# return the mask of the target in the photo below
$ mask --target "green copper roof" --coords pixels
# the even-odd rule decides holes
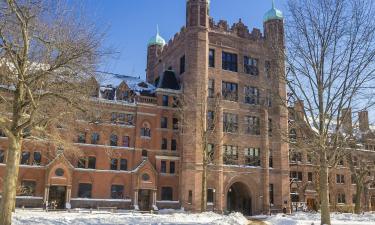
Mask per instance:
[[[161,46],[163,47],[166,43],[166,41],[160,36],[158,27],[157,26],[157,31],[156,35],[151,38],[148,43],[148,46],[157,45]]]
[[[272,2],[272,9],[269,10],[264,16],[264,22],[271,20],[278,19],[282,20],[283,19],[283,15],[282,11],[279,10],[275,8],[274,1],[274,0]]]

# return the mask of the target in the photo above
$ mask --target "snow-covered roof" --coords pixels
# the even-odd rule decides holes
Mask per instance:
[[[101,89],[104,88],[118,88],[123,82],[132,90],[138,94],[141,93],[149,93],[151,94],[155,92],[155,86],[141,79],[136,77],[118,74],[108,73],[101,73],[97,75],[97,80],[100,85]]]

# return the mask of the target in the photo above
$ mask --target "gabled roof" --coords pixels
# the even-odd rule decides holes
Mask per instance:
[[[176,90],[180,90],[180,86],[178,82],[174,72],[170,70],[168,70],[164,72],[158,81],[156,85],[157,85],[157,88],[167,89]]]

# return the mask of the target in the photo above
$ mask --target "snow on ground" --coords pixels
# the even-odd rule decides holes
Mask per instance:
[[[269,217],[265,220],[268,224],[273,225],[320,225],[320,213],[305,213],[299,212],[291,215],[287,215],[279,214]],[[334,225],[375,225],[375,213],[366,213],[362,215],[358,215],[349,213],[331,213],[331,223]]]
[[[250,222],[240,213],[233,213],[227,216],[216,214],[212,212],[208,212],[199,214],[192,214],[181,211],[167,210],[162,210],[157,214],[143,214],[138,212],[128,211],[118,211],[117,213],[113,213],[102,211],[93,211],[91,214],[89,210],[85,210],[74,212],[45,212],[41,210],[21,210],[17,210],[13,217],[13,225],[72,225],[70,224],[79,225],[117,225],[115,224],[137,225],[196,225],[246,225]]]

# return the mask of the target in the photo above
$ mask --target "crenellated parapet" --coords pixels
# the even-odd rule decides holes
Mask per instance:
[[[163,47],[161,54],[161,56],[165,55],[166,54],[172,50],[179,44],[184,37],[186,32],[186,27],[184,26],[182,27],[181,27],[180,31],[175,34],[172,39],[169,40],[167,44]]]
[[[255,28],[250,32],[247,26],[243,23],[241,19],[236,23],[235,23],[231,26],[229,26],[227,21],[225,20],[219,20],[216,24],[215,22],[211,17],[209,23],[210,26],[210,30],[214,32],[220,33],[228,35],[233,35],[242,38],[248,39],[254,41],[258,41],[264,39],[264,37],[261,32],[260,29]]]

